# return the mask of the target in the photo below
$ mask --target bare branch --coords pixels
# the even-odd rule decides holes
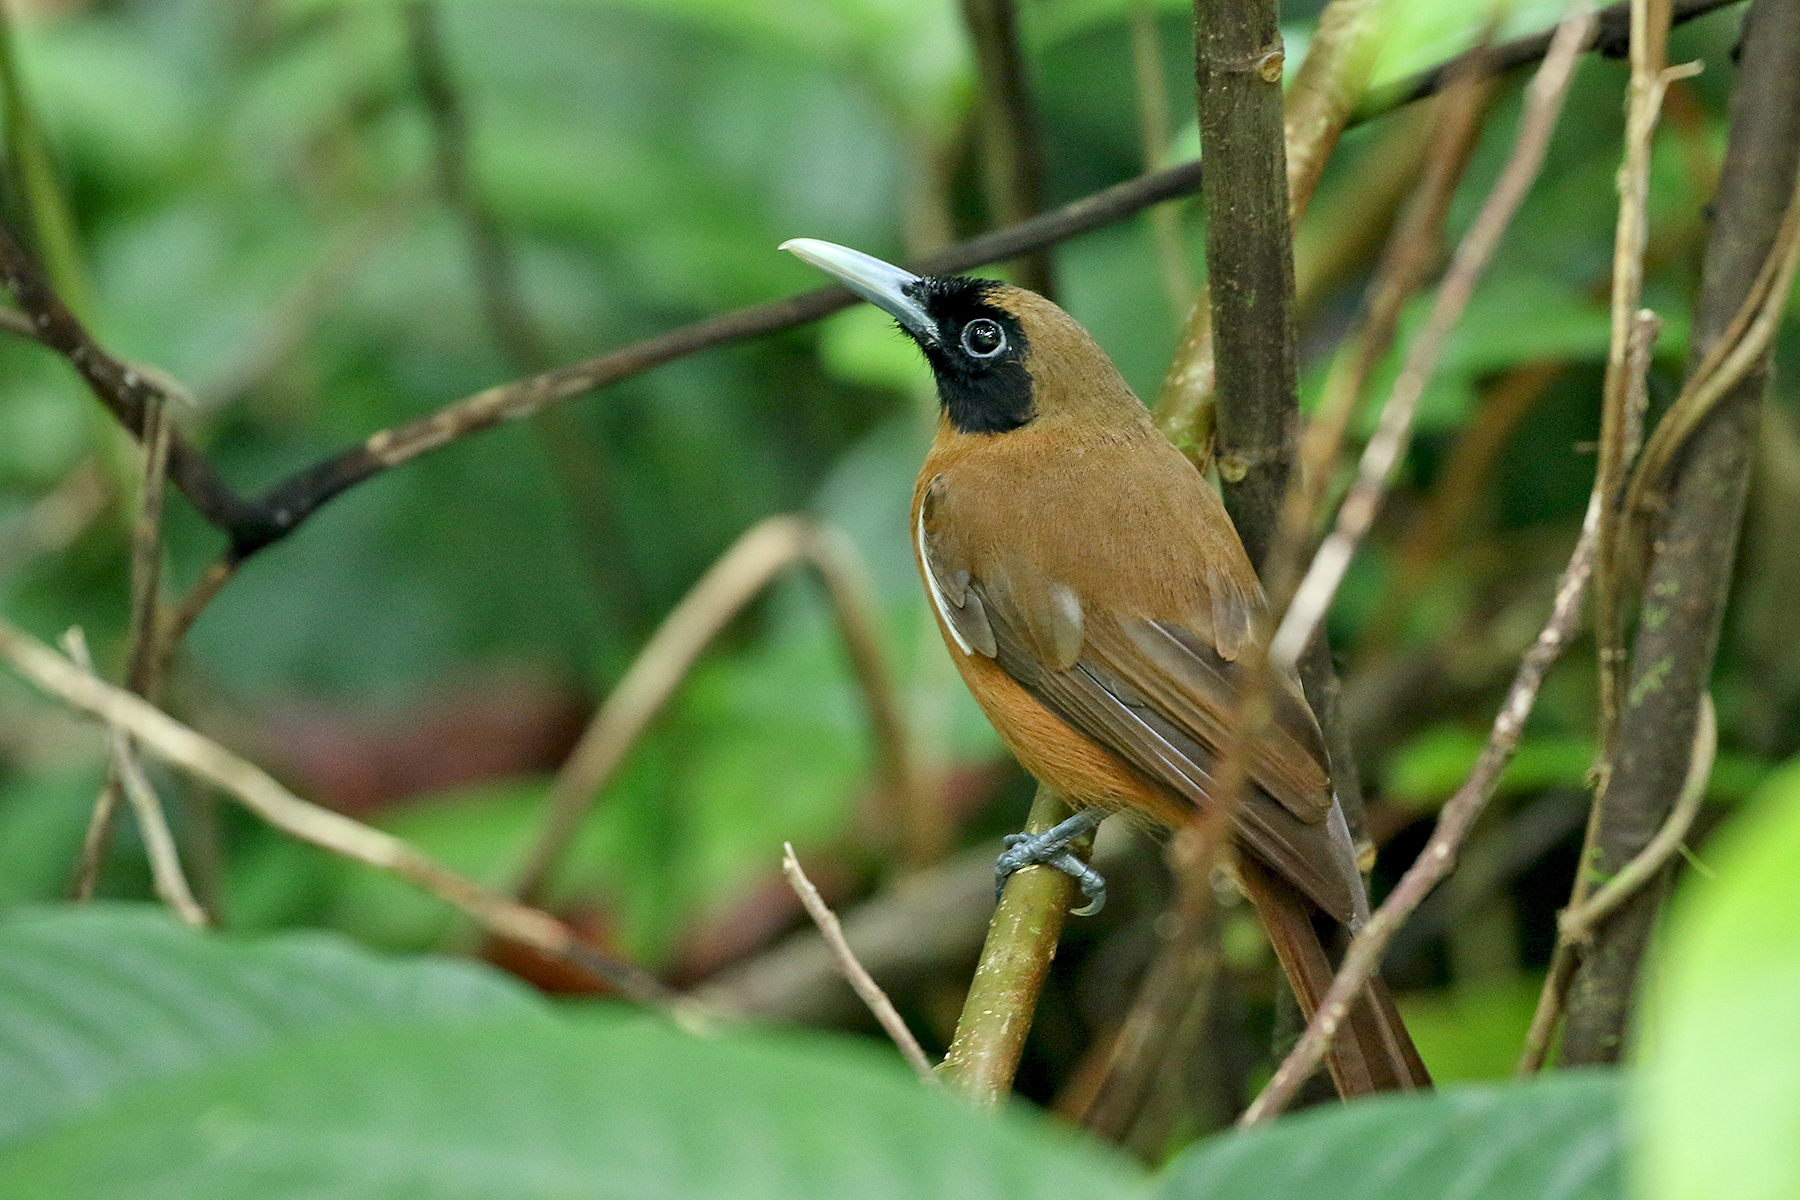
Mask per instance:
[[[168,401],[159,395],[147,398],[143,477],[132,539],[130,642],[125,687],[139,695],[151,698],[157,685],[157,620],[162,562],[161,519],[165,479],[173,429]],[[120,739],[93,811],[73,877],[72,898],[86,900],[92,897],[105,851],[110,842],[121,787],[131,787],[126,773],[135,767],[128,743]],[[156,806],[155,822],[166,831],[160,807]],[[85,639],[76,642],[85,658]],[[184,880],[180,891],[188,892]]]
[[[1681,846],[1704,801],[1717,749],[1717,720],[1710,694],[1703,693],[1688,773],[1667,821],[1653,839],[1619,872],[1585,900],[1561,911],[1558,918],[1559,939],[1578,944],[1590,940],[1597,925],[1641,888],[1651,881]]]
[[[939,1082],[927,1057],[886,994],[857,959],[846,939],[839,921],[800,866],[791,843],[785,842],[782,869],[790,885],[819,929],[841,972],[922,1080],[935,1086]]]
[[[148,412],[153,403],[173,398],[172,392],[159,377],[115,358],[96,343],[52,287],[37,262],[22,249],[9,230],[0,225],[0,279],[36,330],[38,341],[66,358],[113,417],[140,441],[146,434]],[[256,507],[233,491],[191,445],[178,435],[171,437],[168,470],[171,478],[208,522],[232,535],[234,542],[264,522]]]
[[[196,900],[182,870],[176,845],[160,802],[133,753],[128,736],[117,724],[108,724],[112,770],[116,772],[131,803],[151,867],[155,891],[188,926],[203,927],[209,924],[206,912]],[[64,634],[63,644],[71,660],[83,671],[97,678],[84,634],[79,627],[73,627]]]
[[[1596,541],[1597,505],[1590,500],[1587,518],[1573,554],[1558,583],[1551,618],[1525,655],[1473,771],[1444,806],[1428,843],[1391,893],[1353,940],[1327,995],[1302,1036],[1264,1090],[1242,1116],[1240,1125],[1256,1124],[1278,1114],[1319,1062],[1362,988],[1375,973],[1388,941],[1430,892],[1452,870],[1459,846],[1495,791],[1500,776],[1513,755],[1545,674],[1578,630],[1581,604],[1591,570]]]
[[[496,893],[453,872],[396,837],[295,796],[257,766],[227,750],[133,694],[100,681],[11,624],[0,619],[0,656],[40,689],[127,731],[147,753],[220,788],[271,825],[313,845],[389,872],[439,897],[477,920],[487,930],[589,972],[634,1000],[669,1009],[677,1016],[697,1020],[703,1016],[642,969],[587,944],[555,918]]]
[[[1373,112],[1384,112],[1440,92],[1449,78],[1465,67],[1467,58],[1482,51],[1476,50],[1450,59],[1370,96],[1366,107]],[[1621,0],[1596,11],[1597,25],[1581,49],[1585,51],[1596,49],[1608,57],[1622,57],[1627,53],[1631,24],[1632,0]],[[1493,46],[1490,52],[1492,69],[1502,71],[1528,65],[1546,56],[1555,30],[1547,30]],[[1741,1],[1737,0],[1675,0],[1672,6],[1671,25],[1679,25]]]
[[[1597,744],[1604,763],[1616,729],[1625,659],[1616,548],[1620,526],[1617,500],[1641,439],[1641,418],[1629,420],[1627,356],[1632,322],[1641,297],[1648,232],[1648,197],[1652,142],[1666,88],[1676,75],[1665,69],[1670,12],[1669,0],[1640,0],[1633,8],[1630,54],[1632,67],[1625,138],[1625,153],[1618,180],[1620,203],[1616,229],[1611,292],[1611,335],[1603,395],[1596,484],[1603,498],[1595,607],[1595,623],[1599,663],[1600,717]]]
[[[234,491],[184,438],[173,439],[170,458],[171,479],[208,522],[228,537],[230,558],[239,562],[292,533],[324,504],[354,485],[449,442],[604,387],[699,351],[808,323],[854,303],[842,288],[827,288],[715,316],[593,358],[483,390],[419,420],[373,434],[362,443],[305,468],[251,500]],[[151,394],[171,394],[168,385],[143,368],[129,366],[100,348],[55,293],[42,271],[4,229],[0,229],[0,278],[22,309],[35,338],[67,359],[122,426],[141,438],[145,400]],[[954,245],[914,265],[925,273],[958,272],[1053,245],[1200,189],[1201,163],[1192,161],[1145,174],[1019,223]],[[1348,122],[1365,121],[1440,90],[1446,72],[1438,68],[1380,102],[1366,103]],[[1536,35],[1494,48],[1499,62],[1531,62],[1542,54],[1548,39]],[[1685,21],[1731,0],[1680,0],[1675,19]],[[1623,0],[1605,11],[1610,22],[1627,8]],[[18,324],[0,317],[0,331]]]

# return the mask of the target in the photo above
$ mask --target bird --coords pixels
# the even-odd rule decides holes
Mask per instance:
[[[922,276],[837,243],[796,237],[781,246],[892,316],[922,352],[935,378],[940,410],[935,438],[916,480],[911,513],[913,552],[942,636],[960,674],[997,733],[1025,769],[1077,810],[1048,834],[1011,837],[1000,871],[1039,861],[1074,873],[1096,906],[1104,883],[1066,847],[1113,812],[1140,824],[1174,830],[1219,801],[1213,776],[1236,719],[1242,661],[1261,637],[1268,601],[1222,500],[1196,467],[1154,426],[1148,411],[1089,333],[1051,300],[999,281],[965,276]],[[1271,672],[1270,719],[1259,734],[1241,739],[1246,788],[1231,816],[1237,875],[1309,1020],[1331,982],[1331,925],[1356,930],[1369,916],[1367,897],[1317,721],[1293,674]],[[1326,1060],[1341,1095],[1428,1086],[1431,1079],[1378,976],[1359,997]]]

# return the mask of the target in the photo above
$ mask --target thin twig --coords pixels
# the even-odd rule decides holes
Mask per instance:
[[[1643,550],[1640,613],[1605,794],[1582,872],[1602,879],[1622,869],[1664,825],[1687,770],[1701,695],[1710,684],[1728,598],[1773,347],[1765,340],[1787,298],[1788,282],[1772,288],[1750,323],[1741,322],[1753,284],[1771,278],[1770,260],[1786,265],[1793,256],[1796,182],[1800,175],[1800,8],[1786,0],[1754,0],[1743,18],[1725,157],[1713,203],[1692,324],[1689,381],[1709,380],[1683,393],[1647,444],[1627,496],[1627,519],[1635,524],[1620,544]],[[1639,975],[1670,875],[1667,869],[1598,925],[1571,978],[1558,1059],[1567,1066],[1616,1063],[1626,1052]]]
[[[1270,658],[1281,668],[1295,665],[1329,606],[1355,552],[1379,510],[1391,475],[1409,444],[1413,415],[1448,337],[1513,216],[1537,176],[1562,107],[1580,50],[1594,23],[1592,12],[1579,12],[1564,19],[1542,67],[1529,87],[1515,147],[1500,177],[1456,251],[1427,321],[1415,338],[1383,409],[1375,434],[1364,449],[1358,477],[1339,512],[1336,527],[1317,552],[1270,646]]]
[[[1378,968],[1382,951],[1397,929],[1453,866],[1456,850],[1497,786],[1500,773],[1512,756],[1545,673],[1576,630],[1595,547],[1599,500],[1591,498],[1581,537],[1559,583],[1550,619],[1523,660],[1472,774],[1444,806],[1428,844],[1386,900],[1353,939],[1337,975],[1303,1035],[1263,1091],[1242,1116],[1240,1124],[1254,1124],[1278,1114],[1321,1060],[1359,993]],[[1463,298],[1536,171],[1592,15],[1578,12],[1565,19],[1532,86],[1513,155],[1457,254],[1439,299],[1455,284]],[[1298,597],[1281,624],[1286,632],[1299,604]],[[1310,624],[1293,645],[1296,653],[1310,636]],[[1408,361],[1415,373],[1425,364]]]
[[[0,619],[0,655],[38,688],[127,731],[144,751],[227,792],[263,820],[293,836],[337,854],[382,869],[433,894],[465,912],[491,932],[589,972],[634,1000],[676,1010],[677,1016],[701,1017],[697,1012],[683,1011],[675,994],[644,970],[587,944],[557,919],[492,891],[457,874],[398,838],[294,795],[257,766],[184,725],[140,697],[99,680],[6,621]]]
[[[1637,524],[1629,535],[1622,535],[1620,553],[1627,556],[1642,554],[1643,522],[1661,506],[1652,492],[1664,484],[1677,456],[1719,401],[1748,374],[1765,352],[1785,310],[1800,263],[1800,178],[1796,178],[1794,189],[1768,257],[1728,329],[1712,344],[1700,365],[1655,428],[1634,471],[1621,508],[1626,519]]]
[[[540,897],[588,811],[624,759],[711,642],[776,575],[796,563],[807,562],[820,571],[867,703],[882,765],[903,811],[911,814],[927,802],[913,768],[901,710],[883,656],[852,549],[799,516],[780,516],[765,520],[740,537],[669,614],[599,709],[562,767],[552,787],[543,826],[520,867],[513,894],[528,899]]]
[[[926,1055],[887,995],[858,960],[845,938],[839,921],[800,866],[791,842],[784,842],[782,869],[791,887],[820,931],[844,977],[923,1081],[935,1086],[940,1083]]]
[[[1597,504],[1591,499],[1581,536],[1557,586],[1551,617],[1523,658],[1486,743],[1469,777],[1443,806],[1430,840],[1395,888],[1352,941],[1329,991],[1301,1038],[1239,1122],[1248,1126],[1274,1117],[1288,1103],[1301,1083],[1317,1066],[1360,991],[1377,970],[1384,949],[1402,924],[1454,866],[1457,850],[1496,789],[1500,776],[1512,758],[1546,672],[1576,633],[1596,544]]]
[[[159,373],[144,370],[108,353],[97,343],[59,295],[37,261],[23,249],[4,225],[0,225],[0,280],[37,330],[37,340],[66,359],[116,420],[141,441],[146,434],[148,410],[153,402],[179,398]],[[169,477],[209,523],[238,539],[263,522],[262,513],[228,486],[205,458],[179,435],[173,435],[169,453]]]
[[[133,810],[151,867],[154,890],[188,926],[205,927],[209,922],[207,913],[196,900],[182,869],[176,844],[160,802],[133,753],[128,735],[117,724],[108,724],[112,769],[118,774]],[[73,627],[64,634],[63,645],[71,660],[83,671],[97,678],[84,634],[79,627]]]
[[[172,661],[198,617],[236,573],[240,562],[228,555],[209,566],[177,605],[165,615],[159,625],[157,673],[165,677]]]
[[[169,400],[159,395],[147,399],[143,476],[132,536],[132,563],[129,626],[130,647],[124,685],[133,692],[148,698],[154,695],[157,677],[157,623],[162,557],[161,514],[172,427]],[[72,898],[83,901],[91,899],[116,818],[117,805],[130,761],[129,752],[115,754],[94,806],[74,873]]]
[[[1717,720],[1710,694],[1703,693],[1688,773],[1669,818],[1652,840],[1617,874],[1586,899],[1563,910],[1558,917],[1559,939],[1578,944],[1591,939],[1596,925],[1654,877],[1680,848],[1704,801],[1717,749]]]
[[[1611,296],[1611,335],[1604,388],[1596,472],[1601,495],[1606,498],[1601,515],[1594,621],[1598,646],[1600,721],[1596,739],[1601,764],[1607,760],[1617,724],[1626,656],[1615,548],[1620,524],[1617,503],[1637,448],[1627,431],[1628,345],[1642,290],[1648,231],[1648,199],[1652,144],[1665,92],[1671,80],[1693,71],[1672,72],[1665,67],[1670,11],[1669,0],[1632,0],[1631,75],[1623,161],[1617,178],[1620,201],[1616,227]],[[1599,790],[1605,787],[1602,769]]]
[[[1369,95],[1366,109],[1373,113],[1384,113],[1399,105],[1440,93],[1447,79],[1464,67],[1467,57],[1480,51],[1469,51]],[[1627,52],[1631,22],[1631,0],[1620,0],[1596,11],[1597,24],[1581,50],[1597,49],[1607,57],[1623,57]],[[1531,64],[1545,57],[1555,30],[1546,30],[1493,46],[1491,53],[1494,69],[1503,71]],[[1737,3],[1742,0],[1674,0],[1671,25],[1679,25]],[[1356,119],[1364,119],[1365,113],[1359,112]]]
[[[1536,1072],[1541,1067],[1560,1016],[1570,980],[1578,962],[1577,943],[1560,937],[1552,954],[1516,1071],[1522,1075]],[[1647,377],[1654,343],[1660,329],[1660,321],[1650,310],[1638,310],[1631,332],[1627,353],[1628,384],[1625,391],[1627,402],[1623,423],[1626,461],[1635,454],[1648,401]],[[1588,846],[1595,835],[1602,806],[1597,802],[1590,807],[1581,862],[1588,862]],[[1578,869],[1570,907],[1579,907],[1587,893],[1587,871]],[[1597,471],[1593,495],[1597,498],[1605,497],[1604,484]],[[1606,547],[1596,542],[1596,559]]]

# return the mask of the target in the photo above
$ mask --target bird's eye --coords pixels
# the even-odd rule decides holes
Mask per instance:
[[[964,326],[960,339],[962,348],[972,357],[986,359],[995,357],[1005,348],[1007,339],[1004,331],[996,321],[985,318],[977,318]]]

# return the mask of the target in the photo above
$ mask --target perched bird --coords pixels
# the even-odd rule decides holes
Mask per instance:
[[[918,276],[852,249],[809,238],[782,245],[891,315],[922,350],[936,377],[942,416],[913,493],[912,528],[916,560],[951,656],[977,702],[1023,766],[1077,809],[1077,816],[1037,838],[1014,838],[1003,865],[1048,862],[1079,875],[1092,895],[1099,880],[1065,849],[1110,811],[1173,828],[1214,802],[1212,773],[1236,711],[1237,661],[1252,645],[1267,601],[1239,538],[1217,495],[1191,463],[1170,444],[1093,338],[1055,304],[1029,291],[978,278]],[[1272,721],[1245,748],[1246,793],[1232,815],[1240,876],[1309,1018],[1331,981],[1332,968],[1315,922],[1356,927],[1368,916],[1366,895],[1316,722],[1295,680],[1282,678],[1271,689]],[[1341,1094],[1429,1085],[1429,1078],[1384,988],[1376,979],[1352,1011],[1328,1061]]]

